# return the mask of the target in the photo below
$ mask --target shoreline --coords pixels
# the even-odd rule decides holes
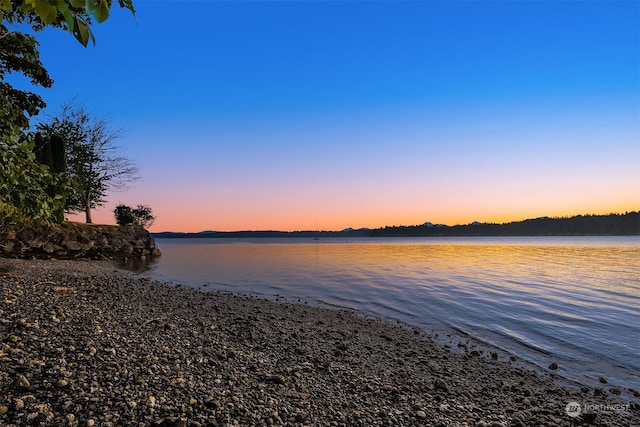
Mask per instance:
[[[288,425],[304,426],[437,425],[499,426],[558,425],[640,425],[640,398],[625,402],[608,394],[606,388],[584,391],[558,386],[551,375],[542,375],[507,362],[454,353],[426,338],[417,328],[364,317],[349,310],[338,310],[214,291],[204,292],[136,277],[104,261],[32,261],[0,259],[0,282],[2,286],[0,336],[6,337],[0,344],[0,425],[161,425],[165,426]],[[584,411],[567,414],[568,403],[577,402]]]
[[[275,295],[329,308],[351,308],[385,319],[398,320],[420,328],[437,342],[463,352],[481,349],[487,359],[493,351],[502,359],[515,355],[519,366],[561,377],[572,387],[619,389],[624,400],[633,397],[628,388],[640,389],[638,370],[638,316],[634,315],[633,272],[640,268],[636,237],[616,237],[418,238],[388,238],[328,239],[315,242],[291,238],[269,239],[224,239],[184,240],[158,239],[157,244],[168,254],[141,274],[149,278],[206,290],[213,289],[246,293],[269,299]],[[557,271],[554,263],[567,262],[567,268]],[[616,251],[612,264],[600,262]],[[392,258],[381,254],[392,249],[399,253]],[[493,290],[505,293],[496,300]],[[553,362],[559,366],[555,371],[548,368]],[[428,250],[435,254],[429,257],[422,253]],[[521,266],[509,273],[515,262]],[[601,253],[591,262],[595,252]],[[601,378],[608,382],[604,387]]]

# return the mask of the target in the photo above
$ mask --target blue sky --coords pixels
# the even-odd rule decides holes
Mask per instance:
[[[47,30],[39,36],[43,61],[55,81],[54,88],[40,91],[54,113],[62,102],[78,95],[89,109],[127,130],[122,141],[126,154],[138,160],[144,180],[132,191],[111,195],[111,203],[150,204],[158,217],[157,230],[268,229],[340,228],[433,222],[507,221],[542,215],[563,215],[640,209],[640,2],[603,1],[470,1],[223,1],[135,1],[136,17],[117,9],[106,23],[94,26],[97,46],[84,48],[61,30]],[[112,223],[109,204],[97,216]]]

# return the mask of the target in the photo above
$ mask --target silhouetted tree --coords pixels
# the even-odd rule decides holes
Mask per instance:
[[[130,206],[119,204],[121,205],[117,205],[114,211],[116,222],[119,226],[123,226],[132,225],[134,222],[134,217],[132,212],[132,208]]]
[[[71,182],[71,193],[67,199],[67,207],[68,211],[85,212],[86,223],[91,223],[91,210],[106,203],[106,196],[109,191],[120,191],[128,189],[135,181],[139,180],[138,170],[133,161],[118,154],[120,147],[114,142],[124,134],[121,129],[113,130],[106,119],[96,117],[91,115],[83,108],[68,102],[63,107],[60,115],[52,119],[50,123],[38,124],[38,130],[48,135],[60,135],[66,142],[67,172],[68,177]]]
[[[114,212],[117,224],[121,226],[132,225],[137,225],[146,228],[152,225],[155,220],[155,218],[150,207],[145,205],[139,205],[135,208],[121,204],[114,209]]]

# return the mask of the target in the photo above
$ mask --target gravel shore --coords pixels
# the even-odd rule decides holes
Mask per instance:
[[[31,261],[0,259],[0,425],[87,426],[522,426],[591,425],[624,426],[640,425],[640,400],[635,396],[630,403],[617,400],[607,388],[575,390],[556,386],[552,377],[513,367],[508,357],[456,354],[427,340],[419,330],[371,319],[346,311],[332,310],[216,292],[204,292],[143,280],[101,261]],[[567,405],[574,401],[581,407],[571,407],[567,415]]]

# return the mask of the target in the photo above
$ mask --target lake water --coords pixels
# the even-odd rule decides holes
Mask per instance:
[[[198,288],[223,290],[269,297],[279,296],[312,304],[356,309],[375,315],[398,320],[417,326],[456,350],[459,341],[497,349],[502,361],[514,354],[524,364],[545,369],[554,361],[560,367],[554,373],[574,383],[603,387],[640,388],[640,237],[510,237],[504,238],[449,238],[357,239],[323,238],[316,240],[301,238],[279,239],[156,239],[163,255],[145,275]],[[605,387],[597,381],[601,375],[610,382]]]

